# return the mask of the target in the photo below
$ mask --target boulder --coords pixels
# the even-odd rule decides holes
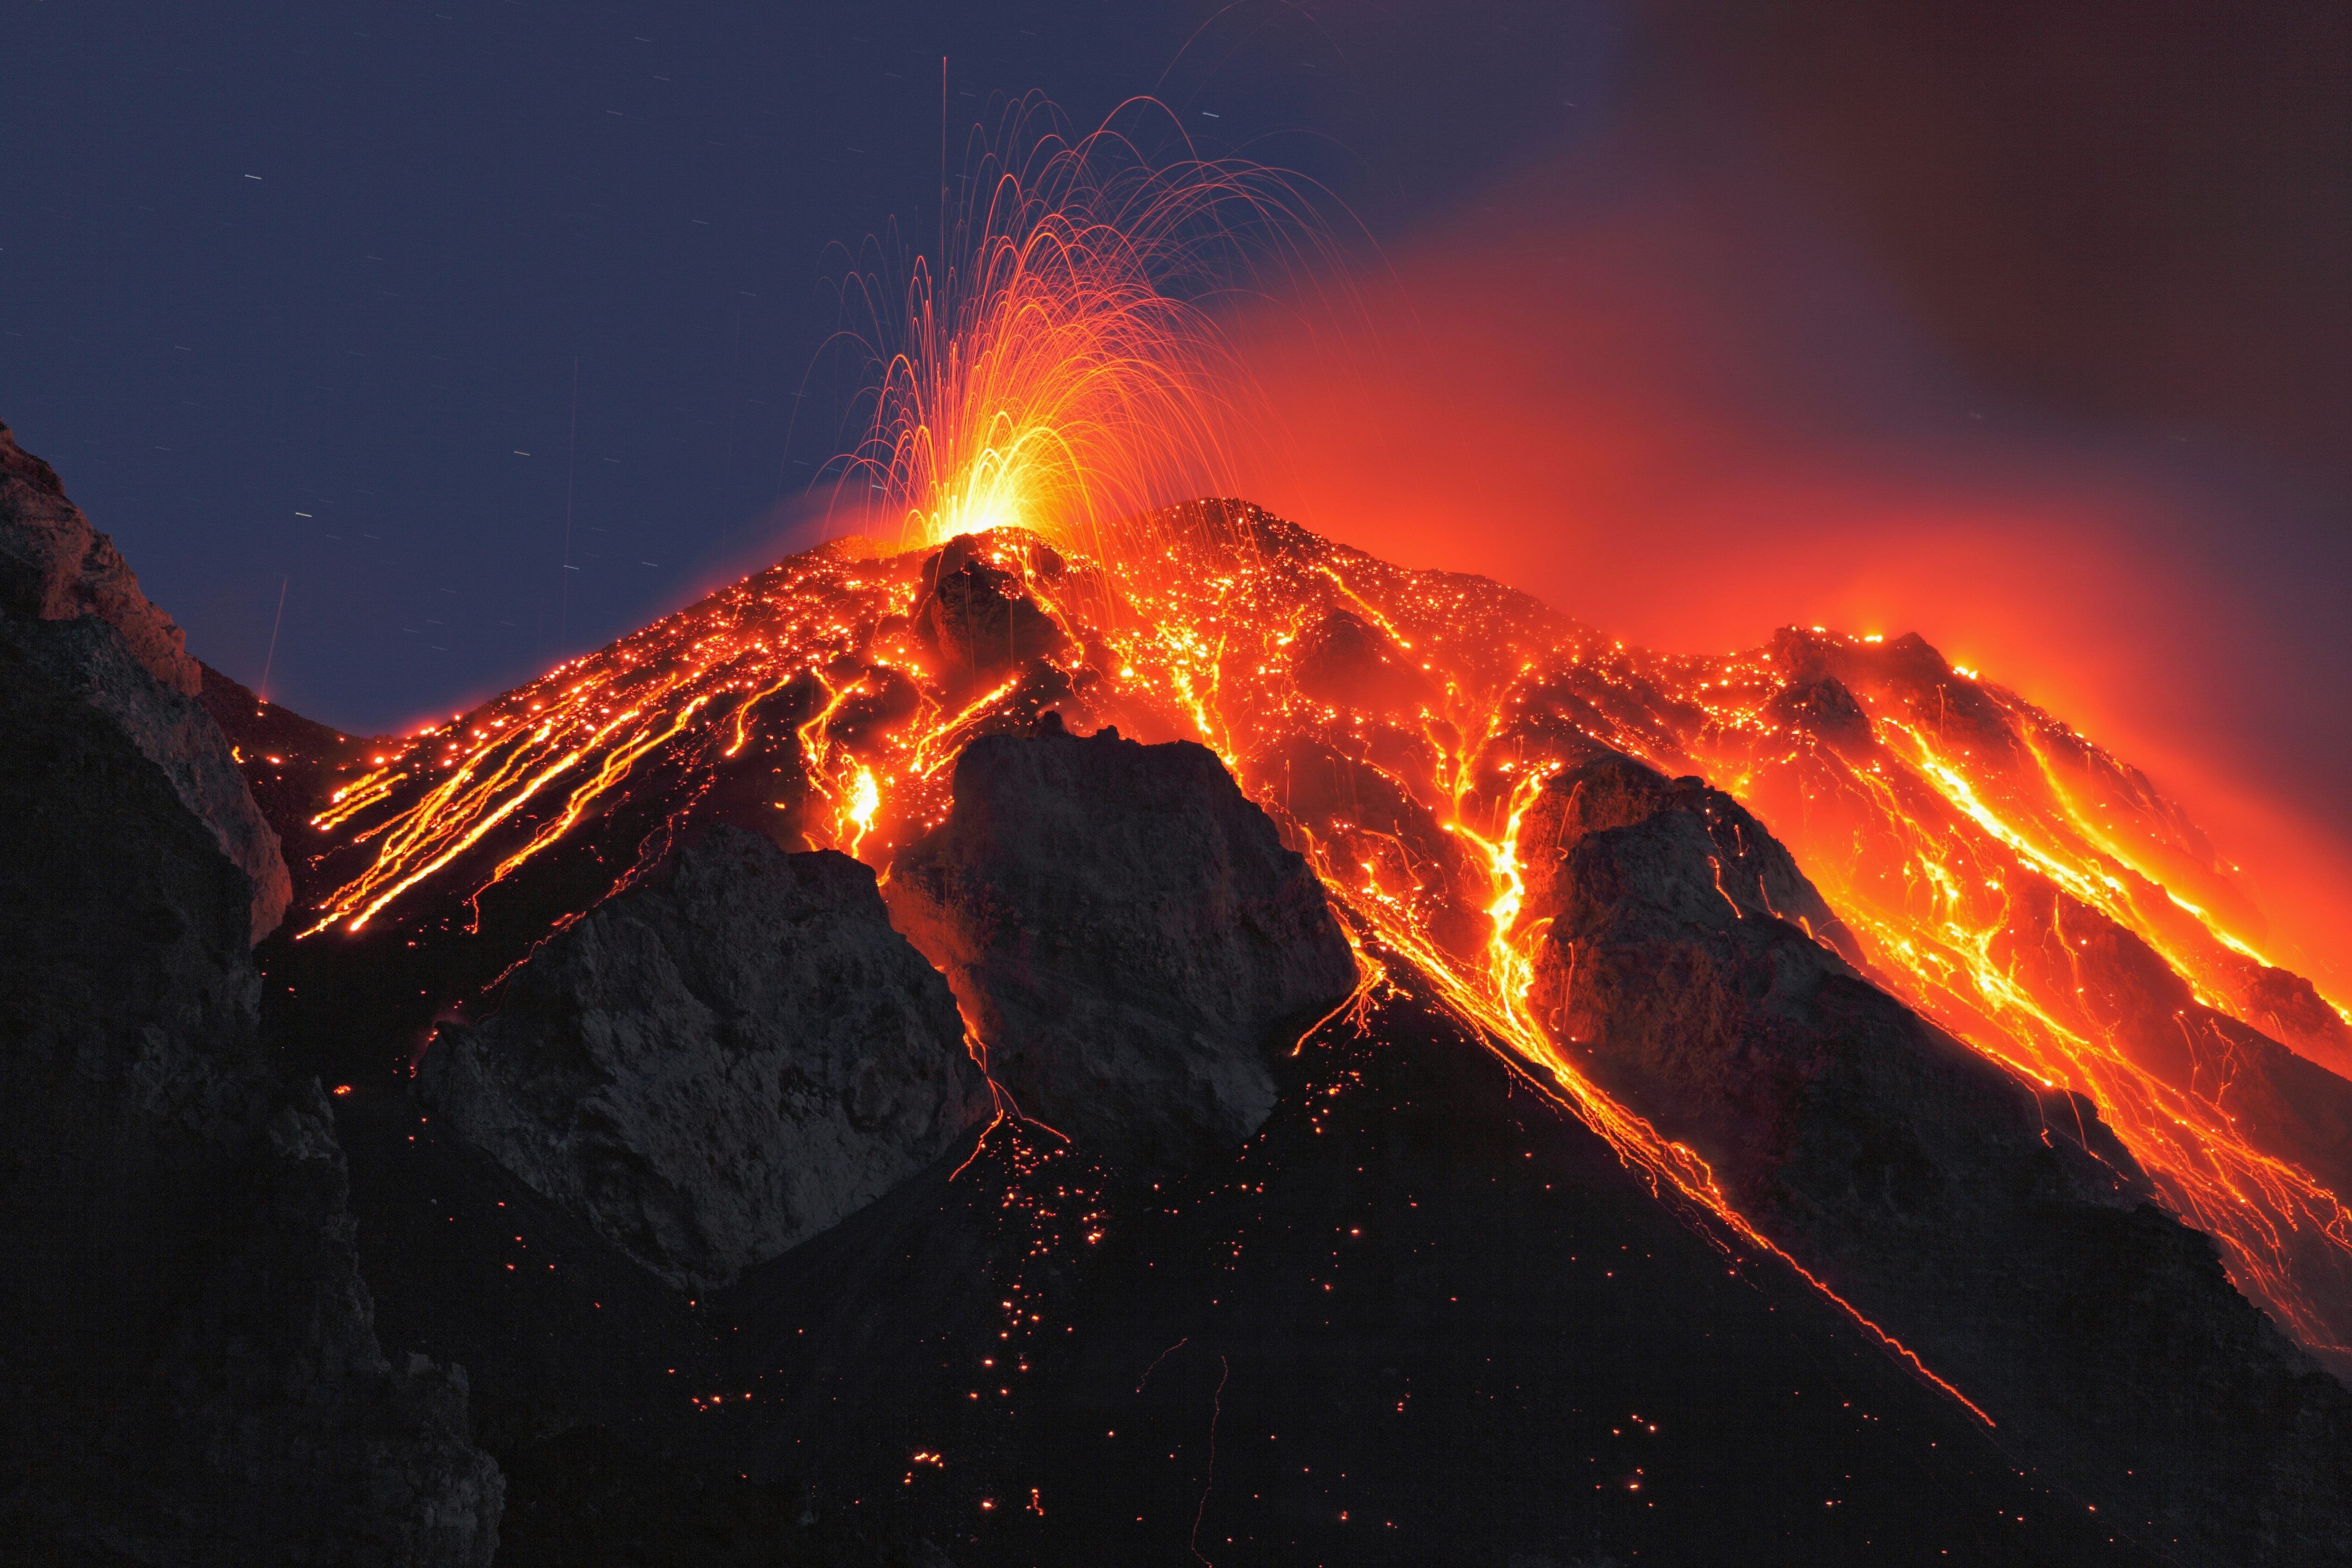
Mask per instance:
[[[961,1021],[947,984],[892,928],[871,869],[837,852],[787,855],[762,837],[722,826],[673,858],[648,880],[604,903],[544,945],[511,979],[496,1013],[478,1024],[444,1023],[420,1065],[417,1089],[437,1118],[539,1193],[580,1215],[646,1267],[677,1286],[709,1290],[827,1228],[931,1163],[993,1109],[986,1078],[964,1045]]]
[[[1030,582],[1047,586],[1060,584],[1066,572],[1061,556],[1026,530],[1006,528],[982,534],[961,535],[924,560],[919,570],[921,592],[910,617],[916,635],[936,653],[950,688],[1001,676],[1026,663],[1066,654],[1073,645],[1060,625],[1030,594]]]
[[[1115,1158],[1179,1165],[1232,1149],[1262,1125],[1276,1100],[1272,1063],[1303,1025],[1345,999],[1357,980],[1354,957],[1315,877],[1207,749],[1186,742],[1144,746],[1108,730],[1080,740],[1049,715],[1034,735],[982,737],[959,757],[948,820],[897,857],[887,889],[898,924],[946,973],[987,1050],[991,1072],[1024,1113]]]

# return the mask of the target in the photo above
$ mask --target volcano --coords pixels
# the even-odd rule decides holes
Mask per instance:
[[[11,1248],[8,1530],[60,1561],[950,1563],[2321,1563],[2352,1554],[2352,1083],[2346,1014],[2265,952],[2259,909],[2226,860],[2140,771],[1927,643],[1793,627],[1741,654],[1670,657],[1623,645],[1491,580],[1395,567],[1237,500],[1194,501],[1082,542],[1006,526],[913,548],[838,539],[411,736],[338,734],[199,667],[45,466],[7,442],[0,521],[5,586]]]

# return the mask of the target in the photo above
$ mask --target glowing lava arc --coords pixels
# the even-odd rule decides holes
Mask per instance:
[[[917,258],[899,290],[874,273],[854,277],[848,292],[875,394],[871,427],[842,474],[861,494],[879,490],[899,519],[903,544],[935,546],[959,535],[1017,525],[1100,559],[1130,548],[1134,521],[1171,501],[1228,487],[1224,433],[1238,414],[1255,417],[1248,373],[1213,314],[1219,300],[1277,282],[1289,294],[1322,300],[1339,289],[1326,220],[1299,178],[1237,159],[1201,159],[1170,114],[1150,100],[1130,100],[1087,136],[1064,136],[1050,104],[1034,95],[1005,107],[994,135],[975,137],[960,185],[964,193],[940,258]],[[1156,162],[1139,140],[1161,118],[1181,156]]]

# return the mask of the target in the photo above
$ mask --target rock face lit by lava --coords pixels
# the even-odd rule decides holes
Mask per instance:
[[[40,662],[52,678],[69,683],[113,719],[169,780],[178,799],[211,831],[222,850],[252,883],[251,933],[257,941],[279,925],[292,895],[278,835],[257,808],[227,745],[194,700],[205,686],[202,668],[185,650],[183,631],[141,592],[135,576],[107,534],[94,531],[47,462],[22,450],[5,424],[0,424],[0,602],[10,613],[10,636],[24,657]],[[34,636],[35,626],[58,635]]]
[[[1025,590],[1023,578],[1032,573],[1049,593],[1061,586],[1066,571],[1061,556],[1039,542],[1022,543],[1011,563],[1004,562],[1004,546],[1016,544],[1011,530],[1001,539],[963,536],[926,560],[921,570],[922,591],[910,618],[914,633],[939,658],[942,676],[958,687],[1018,668],[1032,660],[1051,660],[1069,650],[1070,637]]]
[[[1185,742],[1146,747],[1108,731],[1084,740],[1068,735],[1055,714],[1035,737],[992,736],[972,742],[958,760],[948,820],[898,855],[888,889],[893,917],[954,984],[985,1048],[991,1072],[1024,1112],[1121,1159],[1188,1164],[1236,1146],[1265,1121],[1276,1101],[1272,1057],[1297,1037],[1277,1038],[1279,1025],[1305,1026],[1349,997],[1357,966],[1318,880],[1206,749]]]
[[[2199,1415],[2177,1388],[2171,1347],[2190,1340],[2222,1345],[2245,1381],[2246,1435],[2229,1460],[2140,1467],[2137,1488],[2197,1531],[2236,1515],[2317,1547],[2333,1528],[2310,1508],[2309,1479],[2270,1449],[2271,1412],[2295,1410],[2294,1424],[2340,1427],[2347,1406],[2221,1279],[2210,1242],[2158,1213],[2153,1187],[2086,1098],[2035,1088],[1918,1017],[1856,973],[1853,942],[1764,826],[1720,792],[1613,757],[1554,774],[1522,827],[1532,892],[1520,919],[1546,926],[1530,1001],[1562,1049],[1622,1103],[1704,1154],[1737,1205],[1875,1321],[1899,1323],[1908,1345],[2013,1425],[2035,1435],[2075,1485],[2096,1485],[2095,1408],[2147,1434],[2172,1431],[2151,1453],[2194,1454]],[[2138,1303],[2126,1314],[2101,1303],[2117,1291]]]

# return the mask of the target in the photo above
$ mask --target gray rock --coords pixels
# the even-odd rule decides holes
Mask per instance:
[[[2210,1240],[2159,1210],[2147,1180],[2085,1099],[2038,1088],[1982,1057],[1874,987],[1845,955],[1852,943],[1783,849],[1749,813],[1696,779],[1668,780],[1622,756],[1564,770],[1521,826],[1531,865],[1525,931],[1546,919],[1530,1000],[1566,1055],[1662,1132],[1703,1154],[1734,1205],[1793,1257],[1994,1415],[2013,1450],[2069,1487],[2121,1491],[2198,1561],[2245,1561],[2230,1543],[2265,1541],[2264,1562],[2337,1561],[2352,1549],[2352,1480],[2340,1458],[2352,1433],[2352,1398],[2233,1289]]]
[[[250,880],[250,938],[257,942],[279,924],[292,893],[278,836],[255,802],[224,735],[194,700],[203,688],[200,666],[185,651],[184,632],[141,593],[136,578],[107,534],[96,532],[68,499],[50,465],[19,448],[6,425],[0,423],[0,606],[20,654],[113,721],[163,773],[184,805],[210,829],[223,852]]]
[[[1207,749],[1184,742],[1145,747],[1108,731],[1082,740],[1062,732],[1056,720],[1033,736],[989,736],[972,742],[957,762],[949,819],[897,857],[887,890],[898,924],[947,974],[987,1047],[991,1071],[1025,1113],[1118,1157],[1175,1165],[1236,1146],[1263,1123],[1276,1100],[1271,1062],[1291,1041],[1285,1029],[1343,1001],[1357,979],[1354,958],[1317,880]]]
[[[1061,587],[1066,572],[1061,556],[1026,530],[1004,529],[983,535],[960,535],[923,561],[920,569],[921,594],[909,617],[918,637],[932,648],[951,688],[998,676],[1023,664],[1066,652],[1071,645],[1061,626],[1033,599],[1024,578],[1032,574],[1041,583]]]
[[[281,1088],[258,1040],[259,979],[250,953],[251,887],[127,722],[91,691],[131,693],[131,719],[187,702],[132,658],[115,626],[95,615],[43,621],[0,604],[0,1535],[24,1560],[241,1565],[268,1563],[485,1566],[496,1546],[503,1483],[494,1462],[468,1440],[465,1373],[411,1356],[396,1367],[383,1354],[356,1259],[342,1152],[317,1082]]]
[[[418,1091],[439,1118],[540,1193],[577,1214],[674,1285],[708,1289],[821,1232],[927,1166],[993,1109],[986,1079],[963,1044],[961,1025],[947,984],[892,928],[870,868],[835,852],[787,856],[762,837],[719,826],[643,884],[606,902],[548,943],[514,976],[497,1013],[478,1025],[444,1024],[419,1068]]]

